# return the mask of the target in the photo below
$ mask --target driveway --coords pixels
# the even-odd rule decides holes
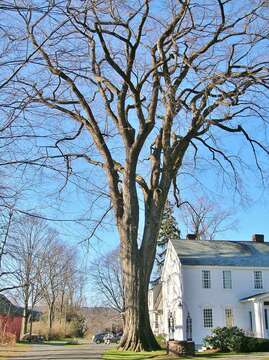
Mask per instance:
[[[108,347],[107,345],[101,345],[92,344],[88,345],[67,346],[59,345],[32,345],[30,350],[24,353],[20,353],[18,358],[15,353],[10,359],[15,360],[48,360],[46,359],[55,360],[85,360],[83,359],[92,360],[96,360],[101,359],[101,356]]]

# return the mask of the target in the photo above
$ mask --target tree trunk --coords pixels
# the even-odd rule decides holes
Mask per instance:
[[[119,347],[120,350],[142,351],[151,351],[161,349],[156,340],[151,328],[150,323],[148,307],[148,291],[150,276],[154,261],[156,249],[156,244],[159,228],[158,224],[152,230],[152,222],[145,226],[143,239],[148,238],[145,242],[146,246],[142,244],[139,250],[137,247],[137,240],[131,242],[128,238],[129,231],[121,232],[121,259],[125,306],[125,314],[124,332]]]
[[[54,317],[54,303],[52,303],[49,307],[48,322],[49,327],[48,336],[49,340],[51,337],[52,328]]]
[[[124,333],[119,346],[119,350],[142,351],[151,351],[160,349],[160,347],[156,340],[151,328],[149,319],[148,308],[147,302],[148,294],[143,293],[142,286],[140,286],[140,295],[137,301],[138,306],[129,308],[126,311],[126,323],[124,329]]]
[[[119,346],[119,350],[142,351],[149,351],[161,349],[151,329],[148,308],[148,291],[151,273],[155,259],[157,242],[163,210],[170,183],[169,175],[163,185],[161,190],[158,188],[144,192],[145,215],[143,235],[141,245],[138,239],[138,234],[140,210],[138,197],[136,187],[136,168],[131,164],[136,163],[136,159],[131,156],[126,161],[124,181],[122,183],[122,197],[123,211],[117,212],[116,210],[117,225],[120,237],[120,254],[125,310],[125,316],[124,331]]]
[[[134,271],[130,271],[130,267],[123,266],[123,272],[125,272],[125,278],[124,282],[126,305],[127,303],[124,319],[124,333],[120,343],[119,348],[123,350],[140,351],[144,350],[149,351],[159,349],[159,346],[155,338],[151,329],[148,310],[148,283],[143,279],[139,270],[139,261],[137,257],[129,262],[134,264],[132,265]]]
[[[61,296],[60,312],[60,318],[59,320],[60,324],[62,323],[63,315],[63,310],[64,304],[63,306],[64,302],[64,291],[62,291]]]
[[[30,331],[29,329],[30,336],[30,340],[32,336],[33,324],[33,308],[32,311],[30,319]]]
[[[29,315],[28,303],[27,306],[25,303],[24,314],[24,323],[23,330],[24,334],[26,334],[28,329]]]

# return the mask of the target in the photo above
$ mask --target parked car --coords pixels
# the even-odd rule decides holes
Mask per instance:
[[[107,335],[111,334],[113,335],[112,333],[108,332],[103,332],[101,333],[95,334],[92,339],[92,341],[96,343],[97,344],[103,343],[104,341],[104,337]]]
[[[30,343],[42,343],[44,341],[44,337],[42,335],[26,333],[27,334],[24,334],[21,340],[24,341],[26,341]]]
[[[113,333],[105,335],[104,338],[104,343],[107,344],[114,343],[118,344],[119,343],[122,336],[122,332],[120,332],[113,334]]]

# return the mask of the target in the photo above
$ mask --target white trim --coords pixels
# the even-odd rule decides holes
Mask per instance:
[[[269,298],[269,292],[265,292],[265,293],[258,294],[254,294],[252,297],[250,294],[250,298],[241,300],[240,299],[240,303],[254,302],[259,300],[263,300],[264,299]]]
[[[261,271],[265,270],[269,271],[269,265],[268,267],[264,267],[252,266],[251,267],[239,266],[219,265],[191,265],[181,264],[182,267],[185,268],[206,269],[204,268],[219,269],[224,269],[228,268],[232,270],[246,270],[257,271]],[[179,260],[180,262],[180,259]]]
[[[179,257],[178,256],[173,245],[171,241],[169,239],[167,247],[166,254],[164,262],[162,269],[161,277],[160,278],[161,282],[164,282],[163,275],[165,272],[165,268],[166,270],[167,263],[169,260],[169,256],[167,256],[169,251],[173,251],[175,255],[175,257]],[[181,264],[180,259],[177,260],[179,260],[178,264],[180,269]],[[172,275],[171,273],[170,275]]]

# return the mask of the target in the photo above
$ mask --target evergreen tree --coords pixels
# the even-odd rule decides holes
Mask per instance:
[[[164,208],[162,220],[158,239],[157,246],[156,257],[157,275],[157,279],[160,278],[162,269],[164,263],[167,246],[169,240],[176,240],[180,239],[180,231],[177,224],[176,220],[173,214],[173,207],[171,203],[167,201]]]

